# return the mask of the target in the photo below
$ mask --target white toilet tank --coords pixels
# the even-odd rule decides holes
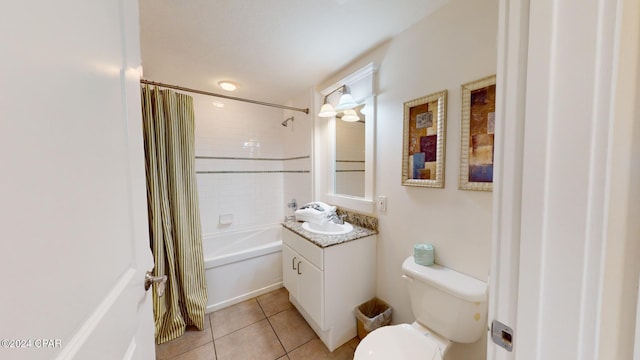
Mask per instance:
[[[412,255],[404,261],[402,266],[403,272],[409,283],[409,294],[413,313],[417,322],[436,332],[442,336],[458,343],[472,343],[478,341],[487,330],[487,283],[439,265],[423,266],[415,263]]]

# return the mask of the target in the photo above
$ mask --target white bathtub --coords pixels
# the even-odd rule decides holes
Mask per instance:
[[[259,228],[213,235],[203,237],[204,260],[208,292],[207,312],[215,311],[282,287],[282,226],[278,224]]]

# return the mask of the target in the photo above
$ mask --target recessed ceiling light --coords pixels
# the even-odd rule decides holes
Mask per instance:
[[[237,84],[230,81],[222,81],[218,82],[218,84],[221,88],[227,91],[235,91],[238,87],[238,85]]]

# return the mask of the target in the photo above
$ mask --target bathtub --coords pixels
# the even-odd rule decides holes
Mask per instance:
[[[204,261],[208,293],[207,312],[212,312],[260,295],[282,287],[282,226],[278,224],[253,229],[203,236]]]

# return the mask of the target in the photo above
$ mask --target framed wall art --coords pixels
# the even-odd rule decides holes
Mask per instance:
[[[483,191],[492,191],[494,155],[495,106],[496,88],[496,77],[493,75],[461,86],[462,99],[461,118],[461,155],[460,168],[459,189]]]
[[[404,103],[403,144],[402,177],[402,185],[411,186],[444,188],[445,148],[447,90],[439,92],[413,100]]]

